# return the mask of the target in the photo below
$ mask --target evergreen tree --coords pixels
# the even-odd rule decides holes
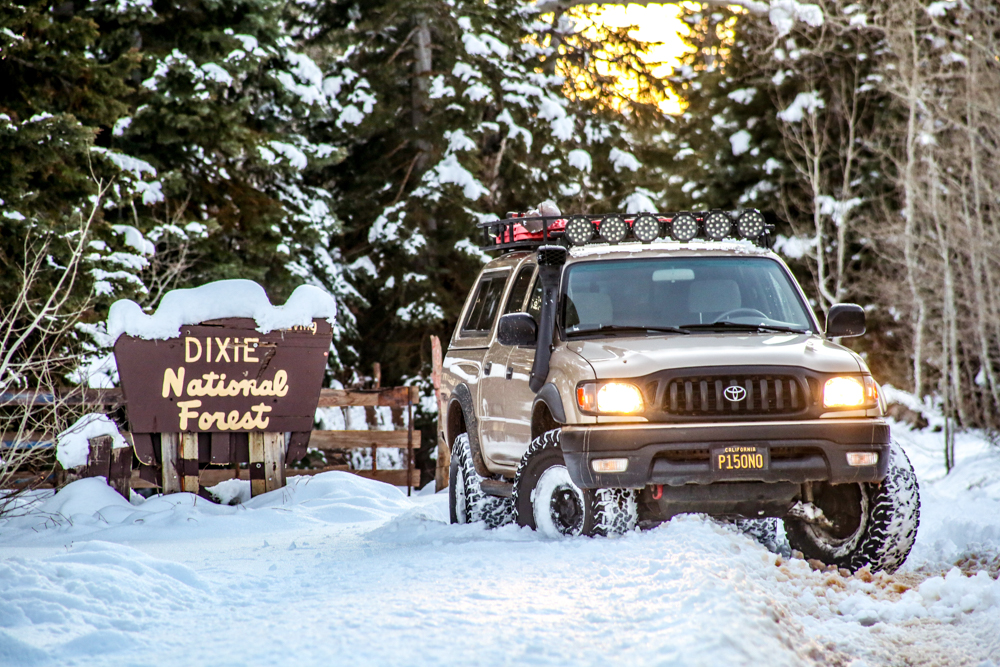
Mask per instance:
[[[345,247],[352,277],[368,304],[357,309],[361,367],[379,361],[392,383],[422,371],[428,334],[449,335],[483,258],[476,248],[484,240],[475,223],[532,207],[553,198],[566,212],[652,205],[645,196],[636,201],[633,181],[643,168],[630,145],[629,127],[642,115],[642,109],[623,110],[608,102],[609,77],[594,77],[587,94],[573,95],[565,74],[581,71],[587,50],[597,51],[602,34],[588,41],[565,15],[542,21],[520,2],[413,0],[409,2],[353,2],[299,3],[296,16],[296,37],[303,39],[324,70],[324,88],[334,93],[338,113],[318,140],[345,147],[346,159],[326,170],[327,183],[332,183],[335,212],[345,225]],[[618,30],[601,44],[628,41],[627,30]],[[625,59],[621,66],[652,67]]]

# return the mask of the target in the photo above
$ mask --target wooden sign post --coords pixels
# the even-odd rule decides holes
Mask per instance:
[[[252,495],[283,487],[285,482],[284,467],[286,459],[296,460],[305,454],[318,403],[332,336],[332,326],[324,319],[315,319],[310,326],[259,333],[252,319],[232,318],[182,326],[179,338],[151,341],[122,334],[115,343],[115,355],[137,457],[144,467],[160,466],[159,481],[164,493],[199,492],[199,462],[216,464],[249,463]],[[291,434],[286,446],[286,432]]]

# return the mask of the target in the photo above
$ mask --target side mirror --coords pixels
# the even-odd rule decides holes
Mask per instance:
[[[537,339],[537,325],[533,317],[526,313],[512,313],[501,316],[498,327],[498,340],[502,345],[511,346],[534,346]]]
[[[827,314],[826,335],[829,338],[859,336],[864,334],[866,330],[866,318],[864,310],[856,304],[836,304],[831,307]]]

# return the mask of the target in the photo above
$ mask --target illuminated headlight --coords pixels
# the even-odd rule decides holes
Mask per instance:
[[[870,466],[875,466],[878,462],[878,452],[847,452],[847,459],[848,465],[853,467]]]
[[[864,385],[860,379],[853,377],[834,377],[825,382],[823,394],[823,404],[825,408],[838,407],[862,407],[866,402]]]
[[[565,235],[571,244],[579,246],[588,243],[595,236],[595,226],[593,222],[586,217],[579,215],[571,217],[566,224]]]
[[[674,240],[682,242],[687,242],[696,237],[698,230],[698,225],[697,220],[691,213],[681,213],[673,218],[671,222],[671,235]]]
[[[610,459],[594,459],[591,464],[593,471],[599,473],[615,473],[626,472],[628,465],[628,458],[612,458]]]
[[[742,237],[748,239],[755,239],[763,233],[765,225],[765,221],[763,215],[755,209],[751,209],[743,212],[737,220],[737,229]]]
[[[585,412],[596,412],[612,414],[632,414],[640,412],[645,408],[641,393],[637,387],[629,383],[617,382],[608,382],[600,385],[592,382],[580,385],[577,389],[578,406]]]
[[[611,244],[616,244],[624,240],[629,231],[629,227],[625,220],[621,216],[615,215],[610,215],[603,218],[599,226],[599,233],[604,240]]]
[[[660,223],[657,217],[649,214],[640,214],[634,221],[632,227],[634,236],[640,241],[644,243],[649,243],[656,239],[660,234]]]

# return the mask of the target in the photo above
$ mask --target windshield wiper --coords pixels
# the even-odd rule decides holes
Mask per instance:
[[[594,327],[583,329],[568,330],[566,334],[571,335],[612,332],[612,333],[631,332],[654,332],[673,333],[685,335],[689,335],[691,332],[679,327],[657,326],[637,326],[606,324],[598,327]]]
[[[743,331],[767,331],[788,333],[803,334],[809,332],[807,330],[779,325],[772,325],[763,323],[755,324],[750,324],[727,321],[719,321],[711,323],[698,323],[681,325],[683,329],[703,330],[712,329],[727,329]]]

